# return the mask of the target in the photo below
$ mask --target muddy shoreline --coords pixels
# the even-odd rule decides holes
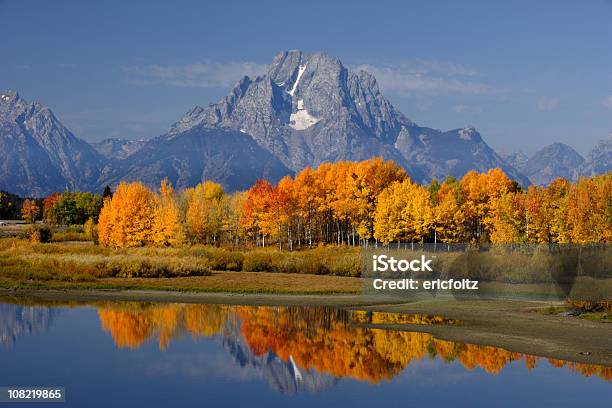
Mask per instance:
[[[0,289],[0,302],[5,300],[97,302],[102,301],[129,301],[191,303],[207,303],[264,306],[322,306],[366,310],[440,315],[463,321],[460,326],[428,325],[368,325],[369,327],[410,331],[427,332],[442,340],[499,347],[515,352],[582,363],[612,366],[612,324],[591,321],[574,317],[566,317],[542,314],[540,310],[560,302],[512,300],[465,300],[443,299],[425,300],[380,304],[380,300],[357,295],[298,295],[176,292],[151,290],[62,290],[40,289]]]

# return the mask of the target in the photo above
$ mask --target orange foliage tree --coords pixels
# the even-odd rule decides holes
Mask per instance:
[[[250,240],[255,246],[278,245],[279,249],[328,244],[367,245],[375,244],[441,242],[448,243],[569,243],[610,242],[612,238],[612,174],[580,179],[576,184],[559,178],[546,187],[531,186],[525,191],[499,169],[492,169],[485,173],[468,172],[459,180],[449,177],[441,183],[433,181],[428,187],[414,183],[396,163],[376,158],[360,162],[323,163],[316,168],[307,167],[293,177],[287,176],[274,185],[266,180],[259,180],[247,191],[227,194],[218,183],[206,181],[177,195],[166,180],[162,184],[158,195],[140,183],[122,184],[118,197],[107,197],[100,219],[99,234],[101,244],[120,247],[149,244],[178,246],[186,242],[217,244],[224,242],[239,244]]]
[[[34,223],[37,218],[40,214],[40,208],[34,199],[26,199],[23,203],[21,211],[22,216],[24,220],[28,223]]]

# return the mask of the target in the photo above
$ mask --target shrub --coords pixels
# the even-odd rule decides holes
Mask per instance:
[[[255,272],[272,271],[274,270],[274,260],[273,253],[269,251],[261,250],[257,250],[244,253],[244,258],[242,268],[245,271]]]
[[[71,233],[84,233],[85,231],[83,226],[81,225],[70,225],[64,228],[64,232]]]
[[[50,242],[53,234],[51,228],[47,226],[43,225],[44,226],[33,226],[29,227],[26,231],[26,235],[30,241],[30,242],[35,243],[46,243]]]
[[[89,241],[85,233],[81,232],[58,231],[53,234],[52,242],[63,242],[84,241]]]
[[[587,312],[612,312],[612,301],[592,301],[582,300],[568,299],[566,302],[569,307],[576,309],[583,309]]]
[[[244,255],[243,253],[222,248],[207,247],[207,248],[198,246],[189,251],[190,254],[195,256],[204,258],[208,261],[208,265],[212,270],[227,271],[239,271],[243,268]]]
[[[85,236],[87,240],[92,241],[97,244],[98,240],[97,226],[94,221],[93,218],[89,218],[85,223],[83,228]]]
[[[25,278],[31,280],[35,280],[46,281],[53,280],[53,276],[50,272],[44,271],[32,271],[26,273]]]
[[[97,268],[100,274],[108,276],[129,278],[136,277],[158,278],[167,277],[196,276],[202,276],[210,273],[210,268],[205,261],[192,258],[177,259],[175,258],[166,259],[157,257],[155,258],[133,257],[128,257],[99,264]]]

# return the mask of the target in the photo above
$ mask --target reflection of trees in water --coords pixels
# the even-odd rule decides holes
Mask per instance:
[[[0,345],[13,345],[21,336],[36,334],[44,332],[48,329],[59,310],[44,307],[24,306],[13,304],[0,304]]]
[[[320,372],[315,369],[307,369],[298,366],[291,356],[287,359],[283,359],[276,355],[271,350],[261,354],[255,354],[242,335],[239,321],[233,318],[233,321],[225,326],[223,334],[223,346],[239,365],[244,368],[252,368],[259,372],[272,388],[284,394],[293,394],[303,392],[317,392],[335,385],[339,379],[329,374]]]
[[[447,362],[457,362],[469,370],[480,368],[491,374],[497,374],[509,363],[522,360],[530,371],[541,358],[493,347],[438,340],[428,333],[386,330],[357,326],[352,323],[425,323],[460,323],[437,316],[409,315],[382,313],[351,312],[329,308],[226,306],[218,305],[145,305],[138,303],[118,307],[109,305],[98,308],[103,329],[111,333],[117,346],[135,348],[157,336],[161,350],[172,340],[187,332],[195,338],[219,335],[224,339],[226,347],[241,364],[263,367],[266,359],[280,358],[284,362],[287,373],[297,380],[303,372],[316,372],[328,374],[334,377],[347,377],[374,383],[393,378],[414,361],[426,358],[439,358]],[[612,380],[612,368],[548,359],[554,367],[564,367],[587,376],[595,375],[608,381]],[[270,370],[271,362],[266,367]]]
[[[155,337],[158,338],[160,349],[165,349],[172,339],[179,337],[184,332],[190,333],[194,338],[201,337],[208,337],[221,332],[222,326],[228,318],[226,311],[221,306],[213,305],[189,305],[177,304],[157,305],[138,303],[127,303],[116,306],[109,304],[98,307],[98,313],[103,329],[111,333],[116,345],[123,348],[138,348],[145,342]]]
[[[335,377],[312,370],[299,368],[292,359],[282,359],[270,352],[255,354],[245,341],[240,331],[240,323],[238,314],[228,307],[215,305],[156,305],[136,303],[129,303],[118,307],[109,305],[99,308],[98,312],[103,329],[110,332],[117,346],[128,348],[137,348],[150,339],[157,337],[160,349],[165,349],[172,340],[186,333],[191,334],[193,338],[210,337],[216,335],[220,335],[224,347],[241,367],[250,367],[260,372],[264,379],[277,391],[288,394],[306,391],[314,392],[328,387],[338,382]],[[318,315],[318,322],[326,326],[338,315],[331,316],[327,311]]]

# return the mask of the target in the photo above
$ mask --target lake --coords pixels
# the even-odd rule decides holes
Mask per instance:
[[[436,316],[373,313],[316,307],[263,307],[196,304],[164,304],[133,302],[62,303],[44,304],[22,301],[18,303],[0,303],[0,386],[45,386],[66,387],[66,402],[54,404],[72,407],[114,407],[127,406],[172,407],[253,406],[260,407],[389,406],[518,407],[609,407],[612,400],[612,368],[536,357],[488,346],[456,343],[437,339],[426,333],[373,329],[371,323],[456,324],[462,323]],[[21,403],[14,406],[32,406]]]

